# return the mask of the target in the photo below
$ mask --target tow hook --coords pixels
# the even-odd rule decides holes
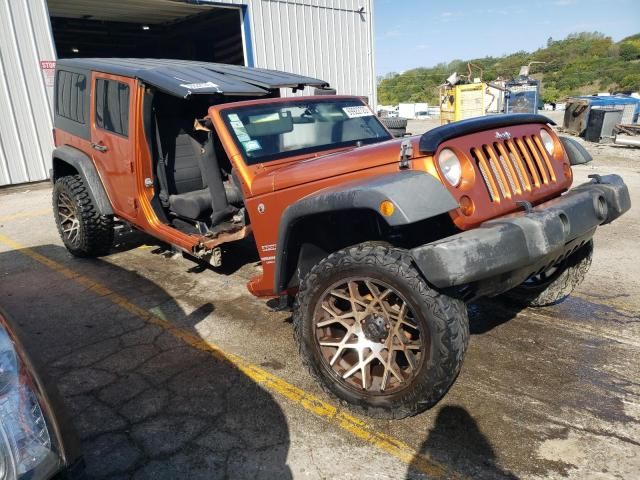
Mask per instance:
[[[519,207],[523,208],[526,213],[532,213],[533,211],[533,205],[528,201],[517,201],[516,204]]]
[[[597,184],[601,184],[603,183],[602,178],[599,174],[592,174],[588,175],[588,179],[589,178],[595,181],[593,182]]]

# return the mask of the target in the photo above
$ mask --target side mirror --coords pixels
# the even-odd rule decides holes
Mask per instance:
[[[591,155],[580,143],[573,139],[569,137],[560,136],[562,137],[559,137],[564,148],[568,156],[571,165],[579,165],[588,163],[592,161],[593,159]]]

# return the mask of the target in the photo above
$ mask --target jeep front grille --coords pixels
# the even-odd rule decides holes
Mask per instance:
[[[505,199],[512,199],[540,189],[547,185],[556,183],[556,175],[547,152],[544,147],[538,135],[534,134],[509,139],[496,141],[490,144],[485,144],[480,147],[473,147],[470,151],[471,156],[475,161],[480,172],[492,202],[499,202]]]

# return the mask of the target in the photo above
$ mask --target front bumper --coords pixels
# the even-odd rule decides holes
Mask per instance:
[[[488,221],[475,229],[467,231],[412,249],[411,254],[416,264],[428,281],[439,288],[465,287],[467,297],[494,295],[513,288],[541,269],[554,264],[591,239],[597,226],[609,223],[630,209],[629,191],[620,176],[612,175],[595,177],[591,182],[579,186],[559,197],[539,205],[527,212],[520,212]]]

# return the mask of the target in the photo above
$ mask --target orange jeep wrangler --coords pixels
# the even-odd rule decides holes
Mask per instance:
[[[262,265],[262,274],[247,283],[252,294],[279,299],[278,305],[286,309],[294,298],[294,326],[303,362],[324,388],[359,412],[378,417],[399,418],[430,408],[446,393],[460,370],[470,333],[465,303],[482,296],[500,296],[536,307],[563,300],[584,277],[591,260],[595,227],[612,222],[631,207],[628,191],[620,176],[594,176],[591,182],[569,190],[572,182],[571,165],[591,160],[587,152],[575,141],[557,136],[544,116],[523,114],[483,117],[438,127],[420,136],[394,139],[360,97],[332,95],[327,82],[288,73],[209,63],[143,59],[70,59],[57,62],[53,167],[53,209],[62,240],[72,254],[85,257],[109,254],[117,218],[200,261],[219,266],[223,260],[221,246],[253,235]],[[311,86],[319,95],[279,97],[282,88],[296,91]]]

